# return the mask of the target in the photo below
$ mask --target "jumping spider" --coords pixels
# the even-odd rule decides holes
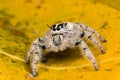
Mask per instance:
[[[96,71],[100,70],[99,69],[98,65],[94,56],[88,46],[84,41],[83,38],[85,37],[90,40],[95,44],[96,44],[102,53],[105,53],[105,51],[101,44],[100,43],[95,37],[95,36],[99,38],[102,42],[106,42],[106,40],[98,33],[93,29],[85,25],[80,23],[64,22],[62,23],[60,23],[52,25],[51,28],[49,25],[50,30],[48,30],[45,36],[37,38],[35,41],[33,41],[32,45],[29,52],[28,53],[26,61],[27,64],[29,64],[31,56],[32,56],[33,60],[32,58],[31,66],[32,70],[32,75],[35,77],[37,74],[37,69],[36,67],[39,61],[40,60],[44,62],[46,61],[46,57],[44,53],[44,50],[54,51],[55,52],[62,51],[68,48],[73,48],[78,47],[82,52],[83,50],[84,55],[88,56],[87,57],[92,63]]]

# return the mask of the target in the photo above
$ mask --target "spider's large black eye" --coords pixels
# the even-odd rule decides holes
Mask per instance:
[[[53,27],[53,31],[56,31],[55,27],[54,29]]]
[[[60,26],[58,24],[57,28],[58,32],[60,30]]]

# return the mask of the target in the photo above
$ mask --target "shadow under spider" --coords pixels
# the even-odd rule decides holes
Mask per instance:
[[[73,61],[77,60],[82,57],[81,51],[78,51],[80,50],[76,48],[74,49],[67,49],[63,51],[55,52],[50,52],[46,55],[47,59],[47,62],[45,63],[46,65],[55,64],[63,63],[63,64],[67,62],[75,62]]]

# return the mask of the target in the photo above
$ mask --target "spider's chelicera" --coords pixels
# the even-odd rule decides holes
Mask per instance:
[[[95,37],[95,36],[99,38],[102,42],[106,42],[106,40],[98,33],[93,29],[85,25],[80,23],[64,22],[65,23],[60,23],[52,25],[45,35],[45,36],[37,38],[35,41],[33,41],[32,45],[28,53],[26,61],[27,65],[30,61],[32,55],[31,69],[32,67],[32,75],[35,77],[37,74],[37,70],[36,65],[38,64],[39,60],[42,60],[44,62],[46,61],[46,57],[44,53],[44,50],[54,51],[55,52],[62,51],[68,48],[72,48],[77,47],[82,51],[83,51],[83,55],[84,53],[87,57],[92,63],[96,71],[99,70],[98,65],[94,56],[88,46],[83,39],[83,38],[87,37],[86,38],[90,40],[95,44],[96,44],[102,53],[105,53],[105,51],[101,44],[100,43]]]

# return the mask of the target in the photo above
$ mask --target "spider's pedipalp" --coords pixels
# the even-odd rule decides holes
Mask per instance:
[[[82,48],[83,53],[92,63],[96,71],[100,70],[99,69],[98,65],[94,56],[91,51],[88,47],[86,43],[82,40],[81,41],[81,42],[78,46],[81,51]]]
[[[105,51],[101,44],[100,43],[94,36],[95,35],[93,35],[89,32],[88,31],[84,31],[85,35],[85,37],[86,37],[99,47],[100,51],[103,53],[105,53]]]
[[[95,34],[102,42],[106,42],[106,40],[96,31],[94,29],[87,26],[79,23],[80,27],[84,29],[85,31],[89,31],[91,33]]]

